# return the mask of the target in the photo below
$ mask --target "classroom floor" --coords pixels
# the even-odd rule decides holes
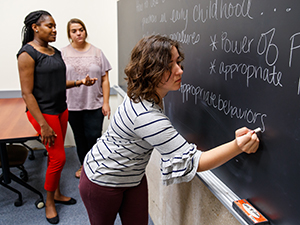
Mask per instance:
[[[13,224],[18,225],[39,224],[37,225],[50,224],[46,221],[44,209],[37,209],[34,202],[39,198],[38,195],[21,186],[15,182],[13,180],[10,186],[14,187],[22,193],[23,199],[23,205],[15,208],[14,203],[17,198],[17,194],[14,193],[0,185],[0,225],[11,225]],[[61,183],[61,191],[76,199],[78,202],[74,205],[67,206],[58,204],[57,209],[60,220],[59,225],[88,225],[89,222],[86,210],[80,197],[78,187],[79,179],[75,178],[75,171],[79,168],[79,164],[75,147],[66,148],[66,156],[67,160],[64,168],[62,172]],[[24,165],[28,173],[29,178],[28,183],[42,193],[45,200],[46,192],[43,187],[46,168],[47,158],[44,154],[44,150],[34,151],[36,159],[32,160],[27,159]],[[12,168],[11,171],[18,176],[21,171],[16,168]],[[121,225],[120,217],[116,217],[115,225]],[[154,225],[150,217],[149,218],[149,225]]]

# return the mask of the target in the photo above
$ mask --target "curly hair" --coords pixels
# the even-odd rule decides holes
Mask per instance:
[[[40,25],[40,23],[44,21],[46,16],[50,16],[52,17],[50,13],[46,11],[42,10],[38,10],[30,13],[26,16],[24,21],[24,25],[22,29],[22,46],[23,46],[34,39],[34,32],[32,28],[32,24],[35,24]]]
[[[142,99],[150,101],[154,101],[156,104],[160,104],[162,100],[158,94],[156,90],[158,86],[162,81],[165,72],[169,72],[171,77],[171,71],[170,64],[172,56],[171,51],[173,46],[177,49],[179,56],[179,60],[183,62],[184,56],[183,52],[180,49],[178,42],[174,41],[167,37],[159,35],[152,35],[143,38],[139,41],[133,49],[131,53],[130,61],[126,67],[124,71],[127,77],[124,79],[127,80],[127,94],[130,99],[136,103]]]

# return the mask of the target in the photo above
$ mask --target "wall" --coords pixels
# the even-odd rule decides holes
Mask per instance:
[[[160,156],[158,152],[154,151],[151,157],[151,159],[147,167],[147,173],[149,193],[149,212],[155,225],[230,225],[238,225],[240,224],[227,209],[220,202],[200,180],[197,176],[189,182],[167,186],[163,186],[162,184],[159,165],[160,165]]]
[[[0,79],[0,91],[20,90],[20,86],[17,65],[16,54],[21,46],[21,31],[23,26],[23,22],[26,15],[32,11],[42,9],[50,12],[55,20],[57,27],[57,37],[55,42],[50,44],[59,49],[69,44],[66,28],[67,22],[72,18],[80,18],[85,24],[89,35],[87,41],[100,48],[109,60],[113,68],[109,74],[111,86],[118,84],[118,77],[117,70],[118,66],[117,57],[117,0],[99,0],[95,1],[91,0],[81,1],[77,0],[69,1],[51,0],[53,1],[28,0],[30,1],[15,0],[5,1],[0,1],[0,16],[2,27],[2,34],[0,38],[1,42],[0,51],[1,70]],[[66,145],[74,145],[73,137],[69,126],[66,138]],[[107,119],[103,125],[107,127]]]
[[[54,18],[57,25],[57,41],[51,44],[59,49],[69,44],[67,37],[66,26],[69,19],[76,17],[84,21],[88,31],[89,36],[87,40],[96,46],[102,49],[112,65],[113,69],[110,73],[110,80],[112,85],[117,83],[117,0],[99,0],[95,1],[91,0],[81,1],[77,0],[69,1],[54,0],[50,1],[30,0],[31,1],[13,0],[9,1],[0,1],[0,15],[3,31],[2,29],[1,42],[2,44],[0,48],[1,72],[0,76],[5,82],[0,82],[0,90],[19,90],[20,88],[17,67],[16,54],[21,46],[21,30],[23,26],[23,22],[26,15],[30,12],[35,10],[42,9],[50,12]]]

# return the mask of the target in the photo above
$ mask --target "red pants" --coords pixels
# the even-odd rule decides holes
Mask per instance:
[[[83,169],[80,178],[79,188],[81,197],[86,207],[91,225],[113,225],[118,212],[119,214],[123,225],[148,225],[148,196],[147,181],[146,176],[143,177],[141,182],[138,186],[132,187],[111,187],[101,186],[90,181],[85,174]]]
[[[48,158],[46,175],[44,187],[46,191],[50,191],[52,192],[56,190],[58,186],[62,170],[66,160],[66,157],[64,147],[64,141],[66,133],[67,128],[68,114],[68,110],[65,110],[63,113],[56,115],[43,114],[44,118],[52,129],[53,129],[57,136],[55,139],[55,143],[49,149],[49,145],[45,146],[48,152]],[[27,111],[27,116],[29,120],[37,132],[41,135],[41,129],[38,123],[33,117],[29,111]]]

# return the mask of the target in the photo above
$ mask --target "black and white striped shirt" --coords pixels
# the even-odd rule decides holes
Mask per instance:
[[[161,171],[163,183],[167,185],[175,183],[186,182],[190,181],[196,173],[201,153],[194,144],[189,144],[175,129],[172,125],[168,117],[164,114],[159,106],[154,103],[144,100],[138,103],[133,102],[126,96],[114,115],[107,130],[97,141],[97,142],[87,154],[84,161],[84,170],[88,178],[93,182],[103,186],[122,187],[135,186],[139,184],[143,176],[151,154],[154,148],[161,154]]]

